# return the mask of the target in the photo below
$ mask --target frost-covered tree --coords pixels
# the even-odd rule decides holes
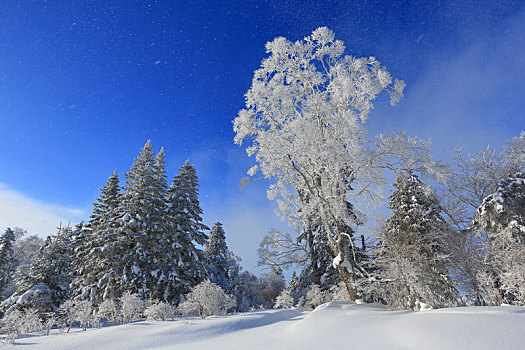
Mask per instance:
[[[482,287],[487,303],[498,304],[502,302],[524,305],[525,301],[525,173],[517,173],[504,179],[498,185],[496,191],[488,196],[477,210],[473,223],[473,227],[486,233],[488,239],[483,270],[479,276],[483,283]]]
[[[93,309],[91,301],[87,300],[78,300],[74,302],[73,315],[73,320],[79,322],[80,326],[85,331],[89,325],[94,322],[93,313]]]
[[[19,287],[15,294],[18,298],[17,303],[22,306],[22,301],[26,302],[23,307],[33,306],[37,308],[42,312],[46,312],[56,310],[61,303],[69,298],[70,288],[69,288],[72,278],[72,239],[74,232],[70,226],[60,226],[56,235],[49,236],[28,270],[18,278],[17,282]]]
[[[323,230],[317,233],[325,234],[337,269],[354,300],[357,295],[352,285],[356,274],[367,274],[357,260],[352,239],[355,227],[363,218],[348,201],[351,196],[353,205],[365,199],[379,200],[384,168],[422,168],[434,165],[429,158],[428,145],[416,139],[410,139],[403,133],[390,137],[380,135],[375,140],[367,138],[364,124],[373,106],[372,102],[381,91],[389,91],[392,105],[400,100],[405,83],[393,80],[387,70],[374,58],[357,58],[343,54],[345,49],[342,42],[334,39],[334,35],[328,28],[319,28],[302,41],[291,42],[281,36],[266,44],[268,56],[254,73],[251,87],[246,94],[246,108],[240,111],[234,122],[235,143],[248,142],[247,154],[255,157],[257,164],[248,171],[251,176],[260,171],[264,177],[274,180],[268,191],[268,198],[278,200],[280,213],[295,224],[297,232],[305,232],[312,216],[317,216]]]
[[[380,243],[377,253],[378,274],[381,279],[382,284],[378,292],[391,308],[401,308],[418,309],[422,302],[433,307],[442,307],[455,304],[458,294],[448,274],[447,254],[443,239],[449,232],[449,228],[441,214],[438,198],[429,186],[425,184],[412,172],[408,171],[399,173],[394,184],[395,190],[390,197],[389,207],[393,213],[386,222],[379,238]]]
[[[471,223],[475,216],[475,212],[482,204],[485,199],[496,190],[500,181],[525,167],[525,131],[519,136],[508,141],[500,153],[490,146],[476,153],[466,154],[458,149],[456,156],[440,192],[441,200],[444,216],[451,227],[455,228],[456,234],[450,236],[447,242],[453,275],[460,289],[466,292],[467,301],[475,303],[479,305],[485,303],[480,293],[480,282],[478,277],[482,274],[484,257],[489,240],[484,231],[471,227]]]
[[[304,306],[305,306],[309,308],[314,309],[318,306],[326,302],[326,296],[325,292],[322,291],[319,285],[312,284],[305,297],[304,302]]]
[[[230,309],[235,307],[236,303],[234,298],[226,294],[222,288],[216,284],[212,283],[208,280],[206,280],[193,288],[191,292],[187,295],[185,300],[179,306],[179,310],[182,314],[189,315],[198,314],[203,320],[206,316],[217,315],[223,315]]]
[[[291,295],[291,291],[288,289],[283,289],[276,298],[274,308],[281,308],[285,309],[292,308],[294,305],[294,299]]]
[[[173,320],[176,316],[177,311],[176,307],[171,304],[167,302],[161,301],[155,301],[145,309],[144,314],[148,320],[161,320],[159,321]]]
[[[216,222],[210,231],[208,240],[205,251],[207,259],[206,268],[209,280],[213,283],[217,284],[223,288],[226,293],[231,293],[240,270],[239,262],[240,258],[236,257],[227,247],[225,233],[220,222]]]
[[[120,231],[122,235],[119,239],[119,251],[123,253],[120,257],[122,264],[122,276],[119,280],[123,290],[135,293],[144,298],[163,298],[164,291],[161,285],[164,278],[159,253],[161,249],[159,245],[163,244],[165,228],[165,220],[164,213],[165,205],[166,185],[164,177],[163,150],[156,157],[150,141],[148,141],[143,148],[131,167],[129,172],[125,173],[126,181],[120,203],[121,226]]]
[[[16,310],[5,316],[1,321],[2,328],[2,333],[6,334],[6,343],[13,344],[19,336],[23,334],[29,334],[34,332],[40,330],[42,325],[41,320],[38,314],[38,310],[32,308],[28,308],[23,311]]]
[[[273,302],[280,292],[285,289],[286,282],[281,268],[278,266],[273,266],[270,271],[261,275],[258,281],[259,283],[259,294],[268,302]]]
[[[105,319],[109,321],[114,325],[117,325],[120,321],[120,314],[119,305],[116,299],[106,299],[98,305],[97,312],[97,318],[101,319]]]
[[[207,237],[204,231],[209,229],[202,221],[202,211],[198,197],[198,179],[195,168],[186,161],[174,179],[167,192],[165,217],[169,224],[164,244],[166,251],[162,253],[169,264],[169,269],[164,272],[166,276],[165,294],[178,298],[189,291],[206,277],[206,272],[204,266],[206,259],[204,252],[196,246],[205,246]]]
[[[93,206],[93,211],[88,222],[83,228],[74,243],[75,260],[74,265],[77,274],[72,283],[72,295],[83,299],[87,299],[96,304],[107,298],[114,298],[120,293],[120,258],[122,254],[120,247],[119,221],[120,211],[120,189],[118,176],[116,170],[109,178]]]
[[[260,287],[257,277],[252,273],[248,271],[241,271],[236,277],[232,286],[230,294],[236,299],[236,307],[237,311],[241,312],[245,312],[250,310],[250,309],[259,307],[260,305],[264,304],[264,298],[259,295]]]
[[[15,240],[13,246],[13,257],[15,262],[14,273],[15,276],[21,276],[28,271],[32,263],[38,254],[41,248],[44,244],[44,240],[39,236],[35,234],[31,235],[27,235],[27,231],[16,226],[13,230],[15,236]],[[17,279],[13,278],[6,291],[6,295],[11,295],[17,291],[18,287],[16,283]]]
[[[525,172],[525,130],[520,132],[520,136],[515,137],[508,141],[505,146],[501,153],[501,156],[506,166],[507,171],[507,175],[510,175],[521,172]]]
[[[7,287],[11,280],[15,261],[13,255],[13,243],[15,239],[15,236],[13,232],[10,228],[7,228],[3,235],[0,238],[0,300],[4,300],[4,293]]]
[[[145,309],[145,305],[144,300],[140,298],[137,294],[131,293],[127,290],[120,299],[120,303],[122,319],[124,324],[131,323],[133,320],[138,319]]]

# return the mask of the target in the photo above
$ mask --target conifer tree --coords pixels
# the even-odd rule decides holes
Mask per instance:
[[[161,181],[164,171],[163,155],[155,157],[150,140],[148,141],[126,175],[126,183],[121,199],[121,233],[120,248],[125,253],[122,257],[123,269],[122,283],[125,290],[135,293],[144,298],[157,298],[158,291],[159,274],[161,270],[154,253],[158,251],[158,242],[162,239],[164,220],[163,216],[165,205],[164,199],[166,191],[165,182]]]
[[[437,197],[429,187],[423,183],[412,172],[408,171],[399,174],[394,185],[395,190],[390,197],[390,202],[389,206],[392,211],[391,217],[387,220],[380,237],[380,247],[378,253],[379,275],[384,283],[380,291],[384,300],[393,308],[406,308],[417,309],[424,303],[436,307],[442,307],[453,304],[457,297],[457,293],[448,275],[443,237],[447,232],[447,226],[440,214],[440,208]]]
[[[206,268],[210,281],[222,287],[227,293],[231,293],[232,287],[240,270],[240,267],[238,263],[239,258],[234,255],[227,247],[225,233],[220,222],[216,222],[210,231],[208,243],[207,242],[205,253],[207,257],[207,261]]]
[[[13,244],[15,237],[13,231],[9,228],[7,228],[3,235],[0,238],[0,300],[3,300],[5,290],[9,283],[11,279],[14,266],[13,255]]]
[[[72,243],[72,239],[74,232],[70,226],[64,227],[60,226],[56,235],[48,236],[44,244],[26,274],[20,276],[17,282],[19,288],[15,294],[20,295],[42,284],[45,285],[45,289],[49,294],[48,299],[38,301],[39,305],[35,306],[42,311],[47,311],[56,310],[61,303],[69,298],[70,291],[69,286],[72,279],[72,262],[73,258]]]
[[[496,190],[484,199],[482,204],[477,210],[472,225],[475,229],[484,231],[488,239],[486,249],[483,270],[477,275],[481,280],[485,303],[499,306],[502,302],[514,304],[525,305],[525,172],[519,172],[500,181]]]
[[[101,194],[93,206],[93,211],[89,221],[81,231],[74,243],[75,251],[75,264],[76,275],[72,284],[73,296],[83,299],[89,298],[92,303],[98,304],[104,299],[116,297],[119,292],[120,266],[119,238],[119,222],[118,218],[120,213],[120,189],[118,176],[116,170],[109,178],[106,184],[101,190]]]
[[[192,288],[205,279],[206,273],[204,266],[205,259],[204,252],[196,247],[196,243],[201,246],[206,245],[207,237],[204,231],[209,229],[202,221],[202,211],[198,197],[198,180],[195,168],[186,161],[174,179],[168,190],[166,201],[166,218],[169,222],[168,231],[168,246],[172,247],[171,255],[172,263],[171,267],[167,274],[169,283],[166,290],[166,294],[180,296],[189,292]]]

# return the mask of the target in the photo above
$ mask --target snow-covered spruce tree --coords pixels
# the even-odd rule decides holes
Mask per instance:
[[[198,180],[195,168],[186,161],[174,179],[167,192],[165,217],[168,221],[167,233],[164,247],[169,249],[162,254],[170,263],[169,269],[164,272],[167,282],[164,288],[164,293],[173,297],[175,301],[187,293],[196,285],[205,279],[206,273],[204,265],[206,258],[203,251],[196,247],[196,243],[201,246],[206,245],[207,237],[204,231],[209,229],[202,221],[202,211],[198,197]]]
[[[72,262],[73,258],[72,243],[72,239],[74,232],[70,226],[60,226],[56,235],[49,236],[28,270],[17,279],[17,283],[19,287],[12,301],[16,302],[17,308],[21,308],[32,307],[36,308],[41,312],[48,312],[56,310],[61,303],[69,298],[70,290],[69,286],[72,279]]]
[[[332,256],[337,258],[336,268],[347,287],[352,299],[358,298],[353,286],[355,274],[367,274],[356,259],[352,238],[353,231],[347,230],[363,221],[354,209],[349,211],[347,200],[351,194],[355,205],[365,199],[378,200],[384,179],[383,173],[386,168],[425,169],[435,165],[430,159],[427,144],[415,138],[411,139],[402,133],[389,137],[379,135],[375,140],[367,138],[364,124],[373,106],[372,102],[384,89],[390,93],[391,104],[395,104],[402,98],[404,82],[392,79],[387,70],[374,58],[357,58],[343,54],[345,47],[327,27],[317,29],[302,41],[291,42],[281,36],[266,44],[269,57],[263,60],[259,69],[255,71],[251,87],[246,94],[246,108],[240,111],[234,122],[235,143],[248,142],[247,154],[255,157],[257,164],[248,171],[251,176],[260,171],[265,178],[274,180],[268,191],[268,198],[278,200],[280,213],[296,225],[296,232],[305,232],[312,216],[318,216],[323,230],[318,233],[326,235]]]
[[[6,289],[12,278],[13,269],[15,264],[13,253],[13,244],[15,237],[13,231],[9,228],[7,228],[3,235],[0,238],[0,301],[4,300],[4,293]]]
[[[142,299],[154,298],[163,299],[164,291],[159,285],[164,276],[162,276],[162,267],[159,261],[159,244],[163,244],[165,225],[165,219],[164,215],[166,187],[163,165],[163,151],[158,152],[162,155],[155,157],[150,140],[143,148],[131,167],[129,172],[125,173],[126,181],[120,203],[120,226],[121,237],[119,237],[118,252],[121,263],[122,276],[119,280],[121,284],[122,291],[127,291],[138,294]]]
[[[476,229],[484,231],[488,238],[483,269],[479,276],[483,283],[482,288],[486,303],[498,305],[502,302],[516,304],[525,305],[525,173],[521,172],[506,178],[499,182],[496,191],[488,196],[477,210],[472,226]]]
[[[234,308],[236,304],[235,299],[225,293],[223,289],[219,286],[207,280],[195,286],[185,299],[179,306],[179,311],[185,315],[191,315],[198,314],[203,320],[206,316],[217,315],[224,315],[230,309]]]
[[[223,288],[226,293],[231,293],[237,277],[240,271],[240,267],[238,262],[240,259],[233,254],[227,247],[225,233],[220,222],[216,222],[210,231],[209,238],[206,247],[205,252],[207,259],[206,268],[209,280]]]
[[[120,291],[119,287],[121,274],[120,267],[119,240],[119,227],[120,221],[116,219],[120,216],[120,189],[118,176],[116,170],[109,178],[106,184],[102,187],[100,196],[93,205],[93,211],[88,222],[83,228],[74,243],[74,250],[75,258],[74,267],[76,271],[76,275],[72,283],[72,295],[77,298],[88,299],[95,305],[108,298],[116,298]]]
[[[441,211],[437,197],[430,187],[420,181],[416,175],[409,171],[399,173],[393,186],[395,190],[390,197],[389,207],[393,213],[386,222],[379,238],[380,243],[377,253],[378,274],[382,282],[378,292],[386,303],[393,308],[419,309],[423,302],[435,308],[455,305],[458,295],[448,275],[447,257],[443,241],[444,237],[449,231],[448,226],[440,214]]]

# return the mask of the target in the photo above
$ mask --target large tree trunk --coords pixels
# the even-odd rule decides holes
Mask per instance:
[[[346,267],[339,265],[337,269],[343,281],[344,282],[348,292],[351,300],[354,301],[359,298],[353,286],[354,276],[354,274],[348,271]]]

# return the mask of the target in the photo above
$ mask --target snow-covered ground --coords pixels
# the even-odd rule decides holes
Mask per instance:
[[[474,349],[524,349],[525,339],[525,307],[477,307],[443,309],[418,312],[404,311],[388,311],[379,306],[337,302],[329,302],[312,311],[301,309],[277,310],[263,310],[225,317],[213,317],[206,319],[179,319],[175,321],[159,322],[140,321],[127,325],[82,331],[75,329],[72,333],[46,336],[34,336],[18,339],[14,348],[26,349],[84,349],[88,350],[121,349],[299,349]],[[14,347],[4,344],[0,350]]]

